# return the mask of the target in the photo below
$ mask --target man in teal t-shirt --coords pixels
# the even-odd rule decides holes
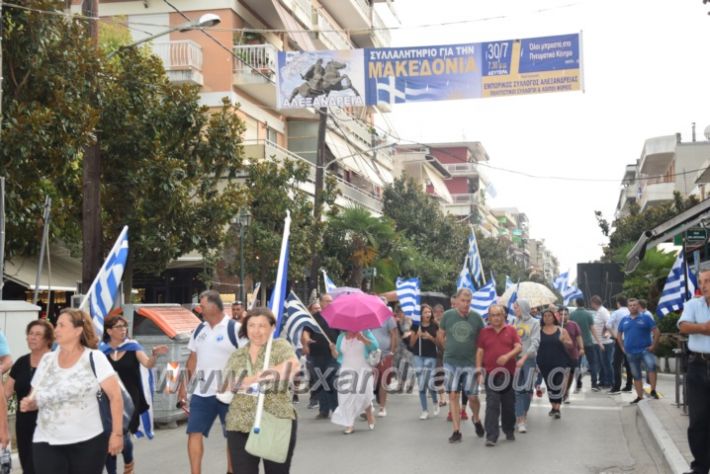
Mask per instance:
[[[438,335],[440,347],[444,347],[444,354],[443,359],[446,378],[446,389],[449,394],[453,427],[454,431],[448,442],[455,443],[461,441],[460,425],[461,419],[460,392],[465,393],[468,397],[469,404],[473,413],[472,420],[475,426],[477,435],[482,438],[485,433],[479,416],[480,404],[477,393],[473,391],[475,380],[475,358],[479,333],[484,326],[484,322],[479,314],[470,309],[472,294],[470,290],[463,288],[457,292],[453,308],[445,312],[441,320]]]
[[[576,309],[570,313],[569,319],[575,322],[580,327],[584,348],[584,355],[586,356],[591,376],[592,384],[591,390],[596,392],[600,391],[598,384],[601,352],[605,349],[593,328],[594,322],[593,314],[585,309],[582,297],[575,300]],[[581,380],[581,371],[578,371],[577,382],[575,393],[581,390],[582,383]]]

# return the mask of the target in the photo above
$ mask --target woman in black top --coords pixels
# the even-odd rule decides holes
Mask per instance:
[[[431,379],[431,375],[436,366],[436,359],[438,350],[436,337],[438,329],[438,325],[434,322],[432,308],[428,305],[424,303],[421,307],[421,323],[418,329],[412,332],[409,338],[409,349],[414,355],[414,363],[417,376],[417,382],[419,389],[419,394],[422,411],[419,419],[424,420],[429,417],[426,394],[427,390],[430,392],[434,407],[433,412],[434,417],[439,414],[439,408],[436,387]]]
[[[34,320],[29,323],[26,329],[27,343],[31,353],[22,356],[14,363],[4,384],[5,397],[10,398],[14,392],[18,401],[29,395],[31,388],[30,384],[36,368],[44,354],[50,351],[54,340],[54,332],[51,323],[45,320]],[[16,414],[16,432],[18,453],[23,473],[28,474],[35,474],[34,466],[32,458],[32,442],[38,411],[22,412],[18,410]]]
[[[537,364],[547,385],[549,400],[552,406],[549,415],[558,420],[561,416],[560,412],[563,390],[566,386],[566,377],[569,372],[570,361],[567,349],[572,346],[572,341],[566,330],[562,327],[552,311],[548,309],[543,313],[539,348],[537,354]]]
[[[122,453],[124,462],[124,474],[133,474],[134,470],[133,447],[130,434],[139,431],[140,415],[149,409],[149,403],[153,400],[147,400],[143,388],[141,372],[141,365],[148,369],[154,367],[157,356],[168,352],[168,346],[162,345],[153,347],[152,356],[148,357],[141,346],[135,341],[127,338],[128,323],[122,316],[114,316],[105,321],[105,329],[104,340],[100,348],[106,355],[113,368],[117,373],[126,390],[130,395],[134,405],[134,412],[128,427],[128,432],[124,437],[124,448]],[[109,455],[106,462],[106,468],[109,474],[117,474],[117,457]]]

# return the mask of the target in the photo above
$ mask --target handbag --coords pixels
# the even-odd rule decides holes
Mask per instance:
[[[380,364],[382,357],[382,351],[379,349],[377,349],[372,351],[368,353],[367,360],[368,364],[372,367],[376,367]]]
[[[250,431],[245,447],[245,449],[249,454],[277,463],[284,463],[287,459],[293,425],[292,420],[285,418],[279,418],[263,410],[259,432]],[[247,353],[247,365],[248,373],[250,376],[254,373]]]
[[[104,429],[104,433],[110,435],[112,431],[112,421],[110,401],[103,389],[99,388],[96,396],[102,423]],[[135,409],[134,404],[129,394],[119,379],[119,384],[123,402],[123,436],[129,431],[129,425]],[[93,352],[90,352],[89,357],[92,371],[96,378],[96,371],[93,356]]]

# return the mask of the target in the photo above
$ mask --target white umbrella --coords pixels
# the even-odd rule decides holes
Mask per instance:
[[[556,295],[548,288],[545,285],[538,283],[526,281],[509,287],[500,298],[501,304],[507,305],[509,300],[513,293],[517,291],[517,299],[526,299],[532,307],[554,303],[557,299]]]

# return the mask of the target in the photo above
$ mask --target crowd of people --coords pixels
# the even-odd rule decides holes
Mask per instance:
[[[197,383],[179,383],[178,396],[187,414],[187,453],[192,473],[202,473],[203,443],[219,417],[225,442],[227,472],[258,473],[261,465],[266,473],[289,473],[297,441],[297,397],[292,391],[297,374],[305,371],[310,388],[309,408],[317,408],[316,420],[329,420],[347,435],[355,431],[360,418],[374,431],[377,418],[387,417],[387,395],[415,388],[419,398],[419,420],[434,418],[447,406],[452,429],[448,443],[462,442],[462,422],[470,418],[476,434],[489,447],[495,447],[502,436],[508,443],[531,428],[528,415],[532,399],[547,392],[551,422],[562,419],[563,407],[570,402],[570,394],[581,391],[584,371],[589,374],[590,390],[614,395],[635,390],[634,405],[647,397],[658,398],[654,352],[660,333],[643,300],[615,297],[613,311],[606,310],[600,297],[592,296],[588,310],[583,299],[575,300],[575,308],[551,305],[535,307],[522,297],[509,307],[495,303],[488,310],[486,319],[471,309],[472,293],[462,288],[451,299],[451,307],[422,305],[420,321],[415,325],[398,306],[383,326],[362,331],[339,331],[330,327],[321,313],[334,301],[326,293],[308,307],[316,324],[306,327],[297,348],[284,338],[272,339],[269,363],[265,365],[265,355],[277,321],[269,308],[245,309],[241,302],[233,303],[229,316],[217,291],[209,290],[199,296],[202,321],[189,338],[188,379]],[[141,417],[151,402],[142,377],[169,348],[155,345],[149,355],[127,335],[128,323],[120,314],[107,319],[101,344],[89,314],[69,307],[61,312],[54,327],[45,320],[32,321],[26,328],[28,353],[13,364],[4,357],[0,362],[8,373],[0,403],[15,394],[20,402],[16,424],[18,450],[23,473],[117,473],[118,455],[122,457],[124,474],[135,472],[132,436],[142,430]],[[699,274],[704,297],[690,302],[679,323],[681,332],[690,335],[691,367],[689,371],[690,445],[695,459],[692,472],[707,474],[710,415],[707,410],[708,381],[710,270]],[[252,435],[257,411],[277,435],[265,449]],[[110,424],[101,416],[98,393],[110,401]],[[124,420],[123,391],[130,397],[133,407],[130,418]],[[0,443],[7,444],[6,417],[0,415]],[[481,396],[485,396],[485,411],[481,413]],[[7,349],[0,338],[0,352]],[[300,361],[296,349],[303,349]]]

